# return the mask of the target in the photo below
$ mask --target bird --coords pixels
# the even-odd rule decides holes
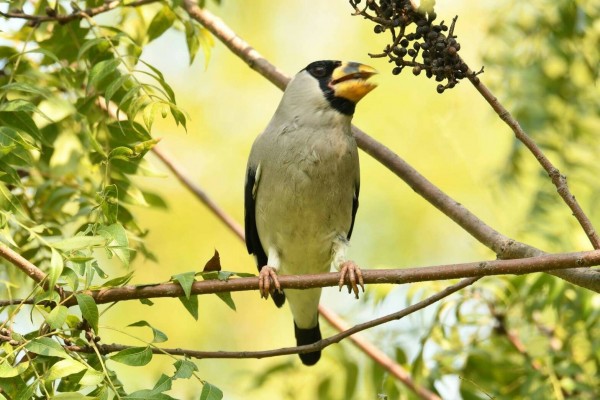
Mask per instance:
[[[352,135],[351,122],[357,103],[378,85],[368,79],[378,72],[368,65],[334,60],[313,61],[294,76],[287,86],[276,110],[266,128],[255,140],[250,151],[245,180],[245,233],[247,249],[257,260],[260,296],[268,299],[270,293],[277,307],[281,307],[287,299],[293,316],[295,337],[298,346],[315,343],[322,339],[318,318],[318,308],[322,288],[281,290],[277,275],[324,273],[334,269],[340,272],[339,290],[345,285],[358,297],[360,285],[364,293],[363,276],[357,264],[347,258],[347,252],[357,210],[360,185],[359,161],[356,141]],[[315,365],[322,355],[319,350],[298,355],[304,365]]]

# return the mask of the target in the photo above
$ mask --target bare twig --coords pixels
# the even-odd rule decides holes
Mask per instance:
[[[567,185],[567,180],[545,155],[532,138],[527,135],[518,122],[485,85],[477,77],[473,77],[469,69],[468,76],[470,81],[503,121],[511,128],[518,140],[522,142],[535,157],[547,173],[556,187],[559,194],[568,206],[588,237],[594,249],[600,249],[600,237],[594,228],[592,223],[584,212]]]
[[[69,14],[41,15],[34,15],[25,13],[21,10],[4,12],[0,11],[0,15],[8,19],[23,19],[29,21],[31,24],[36,26],[42,23],[51,22],[57,22],[64,24],[76,20],[95,16],[96,15],[107,12],[118,7],[136,7],[161,1],[162,0],[139,0],[125,3],[121,0],[114,0],[106,2],[100,6],[84,9],[73,9],[73,12]]]
[[[242,227],[233,219],[215,202],[208,195],[202,188],[193,182],[182,166],[177,163],[174,159],[170,157],[159,147],[154,146],[152,150],[155,155],[161,160],[185,187],[189,190],[222,221],[239,238],[243,241],[244,239],[244,233]]]
[[[332,344],[337,343],[346,338],[357,333],[394,320],[398,320],[406,316],[422,309],[470,285],[479,279],[479,277],[475,277],[462,280],[427,298],[405,308],[397,312],[363,323],[354,326],[330,337],[321,340],[310,345],[296,346],[270,350],[258,351],[202,351],[183,349],[172,349],[152,348],[154,354],[165,354],[178,355],[202,359],[213,358],[261,358],[302,353],[313,352],[317,350],[321,350]],[[119,351],[134,347],[130,346],[115,344],[98,345],[99,352],[105,354]],[[65,348],[72,351],[87,352],[93,352],[93,349],[88,346],[65,346]],[[438,398],[436,397],[424,397],[427,398]]]
[[[544,254],[541,250],[507,237],[486,224],[457,201],[450,197],[434,185],[391,150],[353,125],[353,132],[356,138],[358,146],[380,162],[408,184],[416,192],[441,211],[483,244],[493,250],[501,259],[529,257]],[[232,52],[244,61],[252,68],[279,88],[284,89],[290,78],[278,69],[240,37],[228,26],[224,22],[209,11],[198,7],[193,0],[184,0],[184,6],[189,15],[200,23],[227,46]],[[570,269],[572,270],[550,271],[549,273],[582,287],[600,293],[600,272],[588,269]]]

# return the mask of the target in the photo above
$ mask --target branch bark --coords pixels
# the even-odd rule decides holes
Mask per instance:
[[[42,23],[51,22],[57,22],[61,24],[65,24],[72,21],[95,16],[99,14],[104,13],[119,7],[136,7],[161,1],[162,0],[140,0],[134,1],[124,4],[122,0],[112,0],[114,1],[109,1],[100,6],[83,9],[73,9],[73,12],[69,14],[60,14],[36,15],[24,13],[22,10],[14,10],[6,12],[0,11],[0,15],[8,19],[23,19],[29,21],[30,24],[36,26]]]
[[[6,245],[0,243],[0,256],[18,268],[37,283],[41,283],[45,282],[47,275],[43,271]]]
[[[551,270],[585,267],[600,265],[600,250],[593,251],[545,255],[521,259],[483,261],[435,266],[394,269],[362,269],[364,284],[402,284],[427,281],[489,276],[495,275],[512,274],[518,275]],[[120,301],[168,297],[180,297],[186,295],[179,283],[131,285],[81,292],[91,295],[97,304],[102,304]],[[214,279],[194,282],[191,289],[193,295],[254,290],[258,290],[258,277],[232,278],[226,281]],[[303,289],[338,286],[339,272],[331,273],[303,275],[279,275],[279,281],[282,289]],[[64,292],[65,306],[75,306],[77,302],[70,293]],[[9,304],[18,303],[17,299]],[[0,306],[8,304],[0,302]]]
[[[403,180],[416,192],[464,229],[483,244],[491,249],[502,259],[531,257],[544,254],[543,251],[505,236],[488,225],[454,199],[450,197],[430,182],[396,154],[358,128],[353,125],[353,132],[356,138],[358,146]],[[184,0],[183,5],[190,16],[200,23],[249,66],[279,88],[283,90],[289,81],[290,77],[278,69],[240,37],[219,18],[207,10],[199,8],[193,0]],[[548,272],[574,284],[600,293],[600,273],[591,269],[575,269]]]

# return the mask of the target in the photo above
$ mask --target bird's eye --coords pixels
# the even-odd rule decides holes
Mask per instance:
[[[320,65],[316,65],[311,68],[311,71],[310,71],[313,76],[317,78],[322,78],[326,76],[327,72],[326,68],[324,66]]]

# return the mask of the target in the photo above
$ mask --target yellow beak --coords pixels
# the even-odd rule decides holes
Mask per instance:
[[[335,96],[344,98],[356,103],[377,86],[375,83],[367,82],[369,78],[378,73],[375,69],[366,65],[354,62],[346,62],[335,69],[332,74],[332,80],[330,84]]]

